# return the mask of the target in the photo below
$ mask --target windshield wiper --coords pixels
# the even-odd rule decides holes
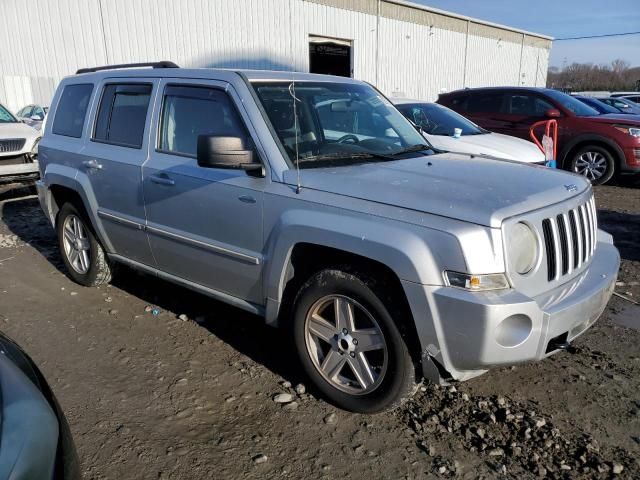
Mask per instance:
[[[344,152],[340,153],[336,153],[322,154],[305,157],[299,159],[299,164],[317,161],[334,160],[347,160],[368,159],[375,158],[387,160],[393,159],[393,157],[387,155],[370,152],[361,152],[349,153]]]
[[[421,151],[426,150],[431,150],[434,148],[430,145],[426,144],[417,144],[405,148],[395,152],[388,154],[383,155],[387,157],[393,158],[399,155],[409,153]]]

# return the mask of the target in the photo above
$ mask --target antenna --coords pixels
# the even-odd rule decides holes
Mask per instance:
[[[298,119],[296,102],[301,101],[296,97],[295,90],[295,76],[292,76],[292,82],[289,87],[289,92],[293,100],[294,125],[295,137],[295,152],[296,158],[295,158],[297,181],[296,192],[298,195],[301,191],[300,171],[299,166],[299,138]]]

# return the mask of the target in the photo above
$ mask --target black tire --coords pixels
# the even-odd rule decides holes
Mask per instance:
[[[570,171],[583,175],[590,181],[592,185],[601,185],[607,183],[614,175],[616,168],[616,163],[614,158],[610,151],[605,148],[595,145],[586,145],[572,154],[569,166]],[[589,159],[589,155],[592,155],[592,158],[603,159],[605,166],[603,173],[600,175],[591,173],[588,168],[582,168],[581,162]]]
[[[362,273],[348,273],[346,268],[323,270],[313,275],[300,289],[295,300],[293,310],[293,334],[296,350],[306,373],[318,389],[330,402],[343,409],[360,413],[374,413],[395,408],[403,403],[416,391],[415,367],[408,349],[390,312],[394,310],[391,299],[382,300],[384,294],[378,294],[375,282]],[[377,324],[386,344],[386,367],[383,372],[377,373],[377,386],[372,385],[373,390],[368,392],[364,389],[361,393],[356,394],[343,391],[322,375],[307,347],[308,335],[305,327],[308,312],[326,298],[336,296],[354,301],[369,312]],[[354,338],[362,330],[353,330]],[[346,368],[353,372],[349,363]],[[360,353],[352,353],[360,358]],[[348,355],[344,355],[345,360],[349,360]],[[334,341],[339,342],[337,335]]]
[[[112,276],[112,270],[103,247],[97,239],[92,225],[83,209],[77,207],[71,203],[64,203],[57,216],[56,227],[60,252],[67,271],[70,278],[79,284],[88,287],[92,287],[110,283]],[[87,243],[89,247],[88,258],[88,267],[86,272],[82,272],[72,265],[71,255],[66,251],[64,239],[64,231],[66,219],[70,220],[75,217],[82,225]]]

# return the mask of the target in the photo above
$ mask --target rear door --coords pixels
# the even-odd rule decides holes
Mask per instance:
[[[132,78],[107,79],[98,84],[99,99],[90,118],[94,119],[89,141],[86,145],[80,169],[87,175],[98,204],[98,215],[116,254],[150,266],[154,263],[144,229],[145,217],[141,178],[142,165],[148,156],[149,123],[152,113],[153,97],[157,88],[158,79]]]
[[[241,136],[250,150],[254,146],[247,117],[243,116],[242,103],[228,83],[223,82],[171,79],[162,81],[154,125],[159,125],[152,135],[154,147],[143,169],[144,193],[148,223],[147,230],[150,244],[159,269],[176,277],[255,304],[263,304],[261,276],[263,241],[262,210],[266,178],[250,176],[242,170],[198,167],[196,156],[198,135]]]
[[[466,103],[466,111],[461,113],[478,125],[492,132],[503,133],[509,134],[509,121],[503,117],[503,105],[505,96],[503,92],[497,91],[477,91],[470,94]]]

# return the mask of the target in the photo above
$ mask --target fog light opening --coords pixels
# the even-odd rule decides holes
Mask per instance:
[[[510,348],[519,346],[527,340],[532,331],[532,321],[527,315],[521,314],[515,314],[506,318],[496,327],[495,336],[497,343],[504,347]]]

